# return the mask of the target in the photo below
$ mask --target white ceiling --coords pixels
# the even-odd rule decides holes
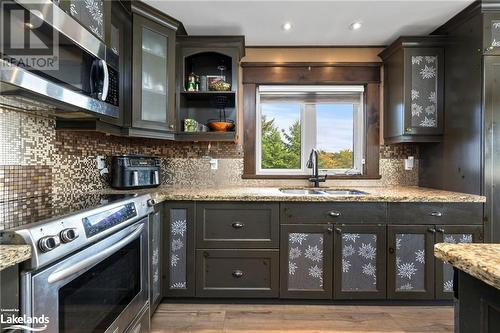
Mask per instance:
[[[420,1],[416,0],[380,1],[373,0],[329,1],[304,1],[220,0],[215,1],[203,0],[142,0],[181,21],[190,35],[245,35],[247,45],[275,46],[296,45],[386,45],[401,35],[413,35],[428,34],[470,4],[474,0],[436,0]],[[349,30],[349,25],[355,21],[363,21],[363,27],[356,31]],[[286,33],[280,26],[287,21],[292,23],[292,29]]]

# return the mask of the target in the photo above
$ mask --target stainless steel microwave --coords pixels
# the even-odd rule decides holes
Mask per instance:
[[[52,110],[60,116],[76,118],[81,117],[98,117],[103,116],[118,117],[120,103],[119,88],[118,55],[99,39],[51,1],[31,0],[2,1],[1,12],[2,22],[2,38],[0,68],[0,105],[32,110]]]

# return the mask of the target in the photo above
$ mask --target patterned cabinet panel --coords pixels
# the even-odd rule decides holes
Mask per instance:
[[[329,299],[332,297],[332,257],[333,253],[332,248],[333,243],[332,238],[333,225],[281,225],[281,244],[280,255],[281,259],[280,272],[281,286],[280,298]]]
[[[388,226],[388,294],[389,298],[398,299],[430,299],[434,298],[434,266],[433,249],[435,228],[426,226]]]
[[[161,257],[160,259],[161,251],[161,214],[162,214],[159,204],[155,208],[155,212],[150,217],[149,230],[150,244],[149,242],[150,264],[150,298],[151,314],[153,314],[162,297],[161,288]]]
[[[90,31],[96,36],[105,42],[108,20],[110,19],[110,1],[98,0],[65,0],[61,2],[61,6],[67,10],[71,16],[79,22],[83,26]]]
[[[373,299],[386,297],[386,226],[362,225],[355,226],[351,225],[338,225],[335,227],[334,256],[334,299]]]
[[[442,134],[443,123],[444,52],[442,48],[407,48],[405,51],[406,62],[405,77],[405,123],[404,133],[412,135],[431,134],[433,135]]]
[[[167,260],[165,260],[165,296],[194,296],[194,263],[195,259],[194,244],[194,206],[191,204],[174,203],[165,205],[166,225],[166,232],[164,252],[168,252]]]
[[[444,242],[457,244],[462,243],[482,242],[482,226],[461,226],[439,225],[435,227],[437,231],[436,236],[436,243]],[[453,276],[454,274],[452,266],[439,260],[435,260],[435,266],[436,298],[441,299],[453,299]]]
[[[500,15],[497,11],[496,13],[485,13],[484,18],[484,53],[490,55],[500,55]]]

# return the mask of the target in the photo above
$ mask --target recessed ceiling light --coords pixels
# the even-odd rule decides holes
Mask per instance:
[[[348,27],[352,30],[357,30],[361,28],[362,27],[362,23],[360,22],[354,22]]]
[[[286,22],[282,25],[282,29],[285,31],[287,31],[291,30],[292,26],[290,22]]]

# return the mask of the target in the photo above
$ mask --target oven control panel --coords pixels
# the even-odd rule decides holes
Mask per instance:
[[[87,239],[117,225],[129,219],[137,216],[137,211],[134,203],[129,203],[124,205],[113,208],[96,214],[85,217],[82,220]]]

